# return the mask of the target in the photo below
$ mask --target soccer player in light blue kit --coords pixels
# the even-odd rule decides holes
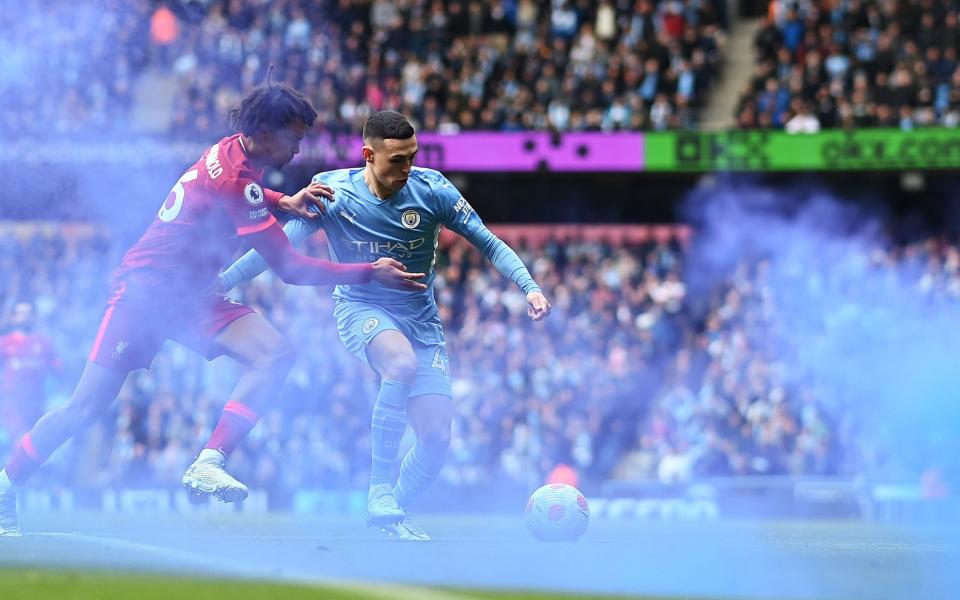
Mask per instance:
[[[333,294],[340,338],[346,347],[377,372],[381,382],[371,421],[372,467],[366,517],[369,526],[380,526],[385,533],[407,540],[431,539],[406,511],[411,501],[436,479],[444,463],[450,437],[452,400],[446,345],[433,290],[435,250],[442,225],[468,239],[505,276],[511,279],[527,296],[529,317],[538,322],[550,312],[550,304],[515,252],[490,232],[453,184],[435,170],[412,166],[418,147],[413,127],[404,116],[391,110],[371,114],[363,129],[365,167],[323,172],[312,180],[330,187],[335,195],[314,220],[292,219],[283,228],[294,245],[322,227],[325,231],[332,260],[344,263],[372,262],[384,256],[398,260],[410,271],[426,273],[427,289],[420,291],[395,290],[375,283],[363,286],[338,285]],[[227,290],[265,270],[268,264],[252,250],[220,275],[221,286]],[[402,460],[398,482],[393,486],[392,470],[409,416],[418,441]]]

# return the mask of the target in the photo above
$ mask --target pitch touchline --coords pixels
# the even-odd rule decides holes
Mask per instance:
[[[951,552],[957,550],[957,545],[948,543],[920,543],[898,542],[836,542],[814,541],[796,541],[776,540],[776,544],[781,546],[800,547],[818,549],[847,550],[873,550],[923,552]]]
[[[86,540],[119,550],[134,550],[190,563],[202,570],[206,569],[223,575],[232,574],[244,579],[256,579],[287,583],[295,583],[312,586],[324,586],[357,592],[376,598],[407,600],[466,600],[470,597],[426,588],[386,583],[371,583],[339,578],[266,575],[268,569],[257,568],[251,565],[241,567],[236,564],[213,559],[207,554],[176,549],[164,546],[113,538],[74,533],[50,532],[37,532],[37,536]],[[260,575],[250,574],[254,571],[260,571]]]

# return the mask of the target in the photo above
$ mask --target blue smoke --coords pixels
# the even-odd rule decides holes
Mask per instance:
[[[954,494],[959,491],[957,461],[960,433],[960,406],[955,400],[960,374],[956,364],[960,349],[960,258],[955,247],[930,239],[899,247],[889,239],[886,215],[842,201],[819,189],[773,190],[741,183],[700,188],[687,199],[684,211],[700,227],[688,264],[687,281],[692,290],[706,290],[730,280],[743,297],[742,330],[751,348],[772,364],[783,385],[798,396],[811,395],[830,413],[838,452],[832,457],[834,473],[917,483],[924,474],[936,470],[952,480]]]

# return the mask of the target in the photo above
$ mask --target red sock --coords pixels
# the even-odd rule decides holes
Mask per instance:
[[[230,401],[225,406],[222,414],[205,448],[217,450],[226,455],[232,453],[239,444],[255,426],[259,418],[253,410],[246,406],[234,401]]]
[[[5,468],[7,475],[13,484],[19,486],[23,485],[36,470],[45,462],[46,458],[40,455],[34,446],[29,432],[19,440],[15,446],[11,457]]]

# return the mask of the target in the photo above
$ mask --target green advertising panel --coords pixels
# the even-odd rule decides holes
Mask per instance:
[[[905,131],[894,129],[832,130],[815,134],[788,134],[781,131],[748,131],[649,133],[645,135],[645,172],[762,171],[784,171],[940,169],[960,168],[960,130],[939,128]]]

